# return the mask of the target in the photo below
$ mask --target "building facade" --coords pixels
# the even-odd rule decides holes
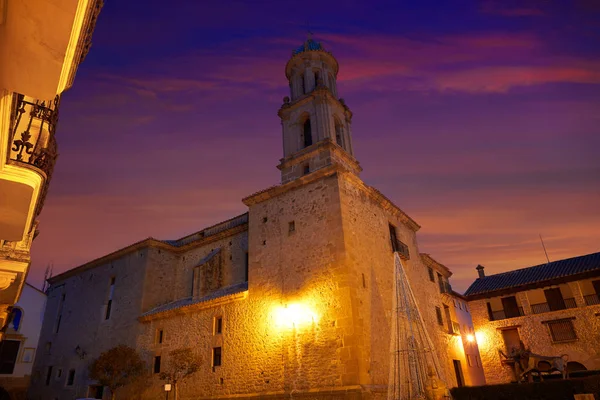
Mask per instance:
[[[550,356],[566,355],[568,372],[584,370],[600,370],[600,252],[485,277],[484,267],[478,266],[479,277],[465,293],[471,310],[487,383],[507,383],[515,380],[512,364],[500,353],[507,355],[522,345],[536,354]]]
[[[354,157],[351,129],[352,112],[337,94],[337,59],[311,38],[293,53],[284,70],[290,84],[290,96],[285,97],[278,116],[282,119],[284,157],[280,160],[281,184],[243,198],[249,212],[175,241],[145,240],[52,278],[40,344],[45,351],[38,352],[30,395],[32,399],[55,398],[63,400],[84,397],[101,398],[109,394],[88,378],[87,365],[103,351],[122,343],[137,348],[153,372],[150,383],[135,393],[117,393],[123,398],[161,399],[165,396],[159,375],[170,363],[170,351],[188,347],[202,358],[200,370],[179,385],[180,398],[290,398],[386,398],[390,371],[390,351],[395,254],[400,254],[422,317],[439,359],[439,375],[447,387],[485,383],[476,344],[470,339],[473,329],[466,301],[450,289],[448,269],[425,254],[419,254],[416,235],[419,225],[377,190],[360,180],[361,167]]]
[[[12,308],[11,314],[3,339],[0,343],[0,387],[9,392],[12,398],[24,398],[29,384],[43,320],[46,301],[46,295],[38,289],[26,283],[19,300]]]
[[[72,85],[77,68],[85,57],[91,45],[91,37],[103,0],[59,0],[50,2],[42,0],[0,2],[0,327],[5,324],[12,305],[19,299],[30,263],[30,250],[32,242],[37,234],[37,219],[43,207],[58,152],[55,135],[61,94]]]

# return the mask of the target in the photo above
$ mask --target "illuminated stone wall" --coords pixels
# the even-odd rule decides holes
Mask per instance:
[[[40,371],[31,393],[34,400],[48,394],[61,398],[87,395],[87,364],[105,350],[120,343],[135,346],[151,368],[155,356],[161,356],[161,371],[168,365],[170,350],[189,347],[202,359],[200,370],[180,386],[180,399],[268,396],[275,398],[289,398],[290,394],[316,399],[349,398],[386,398],[389,371],[391,300],[394,266],[388,224],[395,224],[399,239],[409,246],[411,258],[405,265],[414,293],[443,366],[443,375],[454,385],[453,359],[461,359],[467,384],[482,384],[467,367],[462,346],[464,336],[453,336],[443,331],[437,323],[434,306],[453,301],[449,295],[440,295],[438,284],[429,280],[427,268],[419,254],[415,232],[417,225],[381,195],[338,166],[329,166],[290,183],[257,193],[244,200],[249,207],[249,225],[228,230],[211,239],[201,239],[177,250],[151,246],[65,278],[67,299],[85,298],[90,300],[68,303],[68,335],[53,336],[51,330],[60,292],[55,288],[46,315],[44,340],[53,340],[53,354],[40,356],[35,367]],[[220,288],[237,287],[245,281],[245,252],[249,251],[248,288],[183,306],[165,305],[191,298],[194,275],[193,270],[219,248],[219,259],[202,264],[201,268],[218,269]],[[158,374],[153,375],[144,390],[124,391],[117,398],[163,399],[164,394]],[[73,388],[65,387],[63,380],[53,378],[50,386],[45,386],[44,368],[50,364],[67,371],[74,366],[78,374]],[[116,275],[115,308],[110,327],[101,318],[111,273]],[[213,367],[212,352],[215,347],[222,347],[222,365]],[[79,343],[89,354],[83,361],[73,352],[74,343]],[[223,319],[223,333],[214,333],[215,317]],[[469,324],[469,314],[459,315],[453,311],[461,324]],[[157,331],[163,331],[163,343],[157,341]],[[127,281],[127,291],[119,285]]]
[[[451,336],[438,325],[434,306],[442,307],[442,303],[452,304],[452,310],[454,314],[453,297],[440,294],[438,284],[429,279],[428,271],[419,254],[416,232],[417,226],[404,214],[378,193],[351,174],[345,174],[340,178],[345,247],[349,264],[350,278],[354,284],[353,298],[357,306],[357,320],[362,324],[361,371],[361,384],[375,387],[387,384],[389,371],[390,320],[393,282],[394,258],[390,241],[389,224],[396,226],[397,237],[409,247],[410,260],[403,261],[409,281],[430,336],[437,350],[437,354],[442,367],[442,374],[453,387],[456,383],[451,359],[459,359],[463,367],[466,383],[470,385],[484,384],[481,368],[468,368],[462,343],[466,336]],[[470,325],[470,319],[467,313],[461,317],[460,324]]]
[[[528,296],[533,291],[524,291],[516,293],[517,299],[524,309],[524,316],[493,321],[489,320],[486,303],[491,299],[474,300],[469,302],[487,382],[491,384],[506,383],[514,380],[511,367],[501,364],[501,357],[498,350],[506,351],[502,332],[503,328],[517,327],[520,338],[526,347],[530,348],[534,354],[550,356],[568,355],[568,361],[581,363],[588,369],[600,369],[600,305],[586,306],[576,281],[568,285],[573,288],[574,297],[577,304],[577,308],[568,309],[537,314],[532,314]],[[542,322],[562,319],[571,317],[577,340],[561,343],[553,343],[548,326]]]

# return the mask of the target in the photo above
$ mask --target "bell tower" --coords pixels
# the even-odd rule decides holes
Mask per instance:
[[[354,157],[351,132],[352,113],[343,100],[337,97],[337,88],[336,81],[339,67],[337,61],[331,53],[325,50],[321,44],[309,37],[304,44],[292,52],[292,56],[285,68],[286,77],[289,81],[290,95],[285,97],[278,114],[282,121],[284,157],[278,167],[282,174],[282,185],[329,165],[337,164],[358,175],[361,169]]]

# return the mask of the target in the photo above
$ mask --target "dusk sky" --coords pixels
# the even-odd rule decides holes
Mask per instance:
[[[354,114],[352,129],[355,154],[364,170],[360,177],[386,195],[423,227],[418,233],[419,249],[452,269],[454,289],[463,292],[476,276],[476,264],[485,265],[487,274],[543,263],[545,258],[538,234],[543,236],[551,261],[600,251],[600,1],[354,1],[288,1],[108,0],[99,18],[90,53],[78,71],[73,88],[63,95],[57,135],[60,153],[32,251],[32,268],[28,280],[40,287],[46,265],[53,262],[55,275],[145,238],[175,239],[247,211],[240,198],[280,182],[276,166],[282,156],[281,127],[277,112],[289,90],[283,69],[293,50],[305,41],[307,21],[315,36],[339,61],[338,91]]]

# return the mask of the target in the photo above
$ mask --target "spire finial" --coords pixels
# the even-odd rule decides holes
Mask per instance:
[[[307,40],[312,40],[313,33],[310,29],[310,23],[308,20],[306,24],[307,26]]]

